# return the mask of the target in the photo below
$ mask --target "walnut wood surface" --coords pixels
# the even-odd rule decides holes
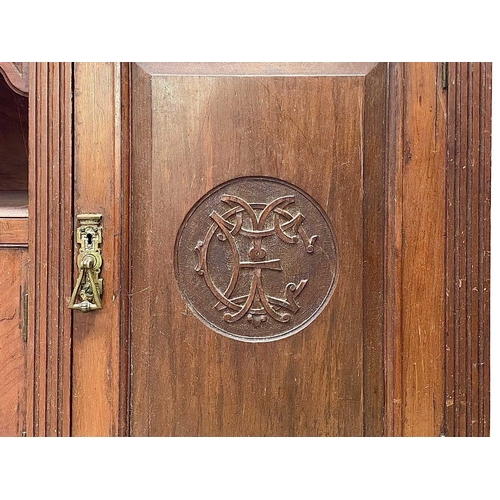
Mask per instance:
[[[128,200],[126,175],[128,163],[122,170],[121,143],[122,139],[121,90],[122,84],[126,86],[126,73],[122,76],[119,63],[75,63],[75,142],[74,213],[102,213],[103,237],[102,251],[103,265],[101,276],[104,280],[103,293],[103,309],[86,314],[77,311],[73,312],[73,355],[72,434],[76,436],[84,435],[101,436],[126,434],[127,411],[121,398],[127,395],[127,369],[128,349],[126,342],[126,322],[128,315],[126,308],[127,273],[131,262],[126,259],[127,227],[127,217],[122,200]]]
[[[32,63],[30,67],[30,128],[29,253],[29,289],[28,382],[31,389],[28,393],[27,434],[38,436],[70,435],[70,367],[71,312],[67,307],[71,293],[72,259],[72,215],[71,86],[72,76],[70,63]]]
[[[402,236],[402,198],[400,194],[402,187],[403,130],[402,123],[404,108],[401,104],[403,96],[403,74],[404,64],[391,63],[388,69],[387,94],[388,98],[386,168],[384,179],[386,196],[385,213],[385,231],[384,250],[385,268],[384,299],[385,303],[384,318],[384,376],[385,380],[384,401],[384,435],[388,436],[401,435],[401,414],[402,402],[401,391],[402,387],[401,378],[402,374],[400,361],[401,345],[400,339],[402,306],[401,295],[401,280],[402,262],[401,258]]]
[[[485,63],[465,64],[450,63],[448,89],[441,87],[443,65],[395,63],[389,67],[389,142],[387,175],[386,296],[386,332],[385,363],[387,376],[385,434],[390,435],[489,435],[489,217],[491,133],[491,65]]]
[[[402,195],[401,298],[401,360],[402,382],[401,399],[402,411],[401,434],[407,436],[436,436],[442,432],[444,405],[443,401],[444,339],[444,297],[443,288],[445,239],[445,138],[445,93],[436,82],[440,82],[440,65],[435,63],[415,63],[404,66],[405,96],[403,102],[403,125]]]
[[[26,345],[23,341],[23,306],[24,302],[23,298],[26,291],[27,265],[27,253],[26,249],[0,248],[0,267],[2,271],[2,278],[0,292],[0,436],[20,436],[25,429],[26,411]]]
[[[345,76],[346,69],[264,64],[174,63],[96,64],[78,63],[75,75],[76,211],[104,212],[104,310],[86,316],[75,313],[72,424],[73,435],[489,435],[489,204],[491,105],[491,65],[450,65],[449,89],[443,88],[441,63],[397,63],[349,67],[354,76]],[[173,275],[173,249],[176,233],[186,212],[209,188],[236,176],[258,174],[282,177],[309,192],[330,215],[340,243],[341,279],[329,306],[312,325],[290,338],[268,344],[250,345],[227,339],[205,327],[184,306]]]
[[[4,218],[0,217],[0,246],[28,246],[28,218]]]
[[[379,186],[376,176],[382,177],[384,140],[368,139],[369,132],[382,139],[385,100],[383,67],[367,86],[364,77],[253,77],[201,76],[151,77],[144,67],[132,66],[132,208],[131,245],[132,253],[131,326],[132,330],[131,435],[350,435],[381,434],[382,352],[380,320],[372,322],[381,307],[382,273],[372,273],[370,263],[381,263],[382,199],[363,199],[364,180],[371,190]],[[172,272],[175,236],[185,215],[194,203],[214,186],[233,178],[246,175],[266,175],[281,178],[306,190],[327,211],[339,241],[339,283],[327,308],[309,327],[292,337],[267,344],[247,344],[228,339],[210,330],[190,313],[181,297]],[[363,287],[369,285],[377,296],[364,316]],[[363,247],[370,228],[380,238],[377,245]],[[370,394],[364,398],[363,378],[370,379]],[[365,142],[368,172],[363,179]],[[370,347],[364,350],[363,337],[368,335]],[[364,360],[372,377],[364,373]]]
[[[385,388],[384,365],[384,297],[385,195],[386,191],[385,182],[386,147],[388,130],[386,125],[387,105],[387,64],[379,64],[366,75],[365,84],[363,166],[363,328],[363,392],[364,436],[381,436],[384,432],[384,400]]]
[[[490,228],[491,166],[490,162],[491,140],[491,63],[450,63],[449,70],[447,143],[448,149],[446,204],[447,211],[446,286],[446,348],[445,352],[446,370],[445,378],[446,392],[445,433],[451,436],[489,436],[489,374],[490,368],[489,345],[489,304]]]
[[[385,414],[385,435],[436,436],[442,433],[443,418],[444,324],[444,232],[445,134],[444,130],[446,94],[437,82],[441,82],[441,67],[435,63],[393,63],[389,69],[389,110],[388,119],[389,135],[386,183],[387,194],[386,213],[386,306],[385,367],[386,375]]]

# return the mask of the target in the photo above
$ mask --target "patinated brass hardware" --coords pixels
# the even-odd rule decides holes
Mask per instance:
[[[99,276],[102,265],[102,258],[100,246],[102,243],[102,235],[101,214],[81,214],[77,216],[79,222],[79,226],[76,231],[76,242],[81,246],[77,258],[77,264],[80,271],[78,278],[69,303],[69,308],[79,310],[83,312],[88,312],[93,310],[102,309],[101,297],[103,288],[103,281]],[[78,296],[81,300],[76,302]]]

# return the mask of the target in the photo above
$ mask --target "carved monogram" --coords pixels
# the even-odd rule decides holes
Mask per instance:
[[[192,313],[209,328],[224,336],[243,342],[271,342],[291,336],[310,325],[327,305],[337,282],[338,266],[337,247],[332,226],[328,216],[317,202],[300,188],[280,179],[254,176],[236,178],[213,188],[192,206],[179,228],[174,253],[176,278],[182,297]],[[190,323],[188,310],[183,310],[187,328]]]
[[[304,216],[300,212],[293,216],[286,208],[295,203],[295,195],[282,196],[269,203],[250,203],[237,196],[224,194],[219,199],[229,207],[222,215],[213,210],[210,217],[213,221],[203,240],[199,240],[195,248],[198,258],[198,263],[194,270],[204,278],[206,285],[217,300],[215,307],[223,316],[224,322],[235,323],[245,317],[254,327],[258,327],[270,318],[281,323],[289,322],[292,314],[297,313],[300,308],[297,299],[308,283],[308,279],[303,279],[283,284],[283,295],[279,298],[266,293],[262,279],[263,272],[282,272],[281,258],[275,258],[266,251],[266,239],[276,236],[286,245],[295,245],[302,241],[307,253],[312,254],[318,235],[308,236],[303,226]],[[214,236],[221,242],[226,242],[232,255],[232,270],[229,282],[224,290],[220,290],[215,284],[208,269],[207,256]],[[251,275],[248,293],[243,295],[234,294],[239,278],[246,271]],[[237,244],[236,237],[248,238],[247,255],[240,255],[243,245]]]

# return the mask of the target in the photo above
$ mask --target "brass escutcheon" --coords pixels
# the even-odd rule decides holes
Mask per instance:
[[[76,231],[76,242],[81,246],[77,258],[77,265],[80,271],[79,276],[75,285],[68,308],[86,312],[102,309],[102,303],[101,299],[103,288],[103,281],[99,276],[102,265],[102,258],[100,246],[102,243],[102,235],[101,214],[81,214],[76,217],[80,224]]]

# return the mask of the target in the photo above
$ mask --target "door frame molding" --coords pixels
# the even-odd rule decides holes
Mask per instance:
[[[71,292],[73,261],[72,242],[73,220],[72,143],[72,63],[44,63],[29,64],[29,286],[28,349],[27,436],[69,436],[71,412],[71,343],[72,317],[67,305]]]

